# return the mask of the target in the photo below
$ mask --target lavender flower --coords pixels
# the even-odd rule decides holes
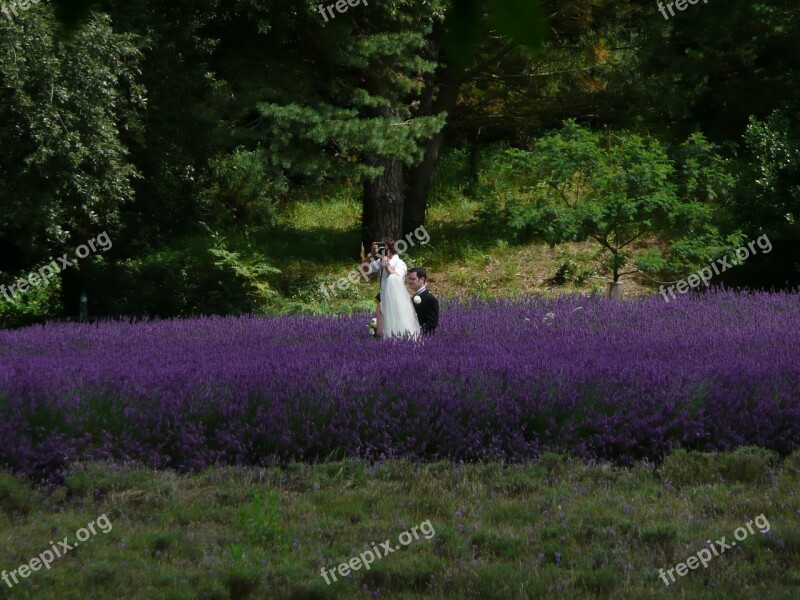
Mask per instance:
[[[529,460],[544,451],[566,451],[583,458],[627,464],[643,459],[657,461],[675,447],[720,451],[753,444],[785,454],[800,446],[800,325],[800,292],[767,294],[718,291],[665,304],[658,296],[644,301],[615,302],[596,297],[581,299],[582,310],[574,312],[574,298],[474,301],[442,304],[442,321],[436,334],[420,343],[402,339],[379,342],[386,351],[376,355],[376,341],[362,334],[365,314],[337,317],[216,317],[143,323],[54,324],[0,333],[0,467],[37,477],[62,477],[71,462],[82,460],[139,461],[152,467],[191,471],[215,464],[260,465],[341,455],[419,460]],[[529,315],[559,315],[556,327],[538,318],[519,325]],[[393,359],[391,372],[377,366],[389,352]],[[420,394],[419,381],[426,382],[426,393]]]

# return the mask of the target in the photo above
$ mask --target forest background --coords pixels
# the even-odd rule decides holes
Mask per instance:
[[[90,257],[12,303],[0,298],[0,324],[11,326],[78,315],[80,295],[87,294],[92,314],[181,316],[204,313],[326,313],[369,309],[374,290],[364,284],[330,302],[319,290],[357,265],[365,243],[384,237],[401,238],[425,224],[432,240],[408,258],[432,269],[434,288],[444,295],[502,295],[569,290],[600,291],[606,280],[630,280],[629,291],[653,293],[660,283],[676,281],[748,240],[767,233],[775,248],[713,282],[767,288],[799,284],[800,132],[797,121],[800,66],[799,14],[791,0],[699,4],[665,22],[654,2],[588,0],[464,2],[385,0],[324,22],[314,2],[191,0],[170,2],[101,0],[75,15],[69,2],[39,3],[0,23],[0,281],[9,284],[104,231],[113,239],[113,249]]]

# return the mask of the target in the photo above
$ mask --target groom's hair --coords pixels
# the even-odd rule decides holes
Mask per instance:
[[[390,251],[394,254],[397,254],[396,247],[396,241],[392,239],[386,239],[382,241],[386,244],[386,246],[388,251]]]
[[[415,273],[416,274],[418,278],[427,280],[427,271],[425,268],[421,267],[413,267],[407,272],[411,273]]]

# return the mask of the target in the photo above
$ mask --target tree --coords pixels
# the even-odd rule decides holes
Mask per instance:
[[[698,4],[665,20],[658,12],[656,3],[642,3],[637,9],[620,13],[620,25],[629,32],[632,49],[627,67],[621,70],[614,87],[624,86],[627,99],[625,111],[618,110],[618,115],[627,119],[626,126],[635,126],[638,121],[664,138],[681,139],[698,129],[715,142],[739,141],[752,114],[762,119],[786,102],[800,99],[800,17],[795,0],[736,0],[731,2]]]
[[[408,0],[395,1],[351,8],[348,13],[326,23],[315,6],[282,3],[249,8],[240,6],[229,14],[229,31],[213,57],[221,75],[229,82],[233,97],[227,119],[232,137],[264,158],[266,171],[295,185],[314,185],[323,181],[348,177],[363,181],[363,214],[362,243],[367,248],[378,237],[398,237],[402,227],[403,193],[403,168],[422,159],[421,141],[434,135],[443,125],[442,115],[414,116],[408,99],[420,90],[423,77],[436,66],[422,56],[426,35],[445,10],[441,2],[424,5]]]
[[[225,120],[226,101],[232,95],[213,60],[223,37],[234,36],[227,10],[236,10],[235,6],[223,9],[221,0],[175,0],[168,2],[156,0],[102,0],[98,8],[110,15],[117,30],[125,32],[135,41],[140,53],[137,81],[146,108],[141,117],[141,127],[123,134],[123,138],[142,177],[134,182],[136,201],[123,207],[122,216],[125,227],[120,250],[136,252],[156,246],[166,237],[198,230],[197,222],[214,223],[223,207],[210,205],[208,190],[217,182],[208,180],[222,156],[233,156],[237,143],[220,126]],[[65,2],[65,14],[78,16],[79,2]]]
[[[751,119],[744,137],[747,165],[745,182],[736,207],[740,219],[752,229],[765,230],[777,237],[798,238],[800,233],[800,130],[795,119],[790,120],[784,112],[778,110],[765,120]]]
[[[625,132],[595,133],[568,120],[561,130],[537,140],[532,151],[508,150],[502,159],[518,171],[522,170],[532,188],[530,201],[510,198],[501,210],[500,220],[507,220],[510,227],[521,235],[541,237],[551,244],[592,239],[600,246],[605,266],[610,270],[614,282],[639,270],[654,271],[687,267],[728,246],[714,225],[715,211],[708,201],[718,190],[730,195],[734,183],[719,162],[713,160],[713,149],[701,136],[692,138],[681,148],[685,156],[680,165],[680,178],[676,177],[676,164],[657,140]],[[664,257],[657,250],[646,255],[633,270],[623,271],[630,259],[629,249],[634,242],[655,234],[673,243]]]
[[[63,36],[48,4],[32,5],[13,20],[0,19],[0,188],[4,208],[0,214],[0,268],[10,271],[49,262],[48,256],[71,249],[104,230],[113,231],[119,226],[121,206],[133,199],[132,183],[138,174],[122,138],[123,132],[135,128],[142,103],[141,90],[136,79],[140,56],[131,36],[115,33],[107,15],[93,15],[74,36]]]
[[[274,48],[269,57],[260,56],[278,71],[288,75],[286,82],[268,81],[260,87],[254,128],[261,132],[261,144],[271,168],[306,184],[327,178],[349,176],[363,179],[362,242],[365,251],[376,238],[399,236],[423,223],[432,176],[444,138],[442,132],[448,113],[456,104],[461,83],[490,67],[517,44],[513,41],[475,61],[475,48],[487,32],[486,12],[475,2],[437,0],[426,4],[400,0],[370,6],[368,11],[350,10],[345,17],[327,23],[305,7],[270,7],[270,23],[260,23],[255,37],[239,34],[238,40],[249,39],[253,47]],[[490,22],[500,31],[521,43],[540,45],[544,34],[544,14],[538,1],[497,0]],[[279,17],[283,31],[292,33],[285,39],[272,28],[269,41],[255,39]],[[452,41],[461,39],[459,26],[467,28],[470,42],[456,49]],[[314,65],[310,73],[291,67]],[[230,81],[243,79],[227,76]]]
[[[179,1],[175,10],[147,0],[130,5],[108,0],[104,4],[128,28],[148,36],[146,80],[155,110],[149,113],[145,147],[151,152],[138,155],[149,176],[144,180],[145,202],[156,200],[171,223],[177,220],[170,209],[178,199],[196,196],[186,178],[196,180],[197,164],[191,159],[203,145],[208,121],[198,122],[198,97],[209,109],[214,100],[200,81],[217,83],[217,89],[230,91],[233,97],[225,111],[215,113],[231,127],[221,127],[217,133],[235,133],[229,139],[265,158],[268,178],[304,184],[344,176],[362,178],[364,187],[362,239],[365,245],[377,237],[400,237],[404,229],[422,224],[434,168],[443,142],[442,128],[448,113],[455,105],[462,82],[490,67],[516,44],[508,43],[498,52],[493,48],[473,62],[478,42],[487,37],[488,25],[517,43],[539,45],[544,35],[544,11],[538,0],[495,0],[488,12],[478,0],[439,0],[422,4],[401,0],[350,9],[347,14],[329,22],[317,13],[317,6],[240,0],[228,5],[203,0],[198,7]],[[87,2],[58,1],[71,20]],[[177,109],[195,106],[190,118],[175,119]],[[162,60],[165,53],[187,62],[174,67]],[[177,93],[170,93],[165,82],[179,81]],[[196,220],[198,211],[180,207],[185,212]],[[287,78],[283,82],[271,75],[280,73]]]

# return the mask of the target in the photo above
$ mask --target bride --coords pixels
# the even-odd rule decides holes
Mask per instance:
[[[381,303],[381,310],[383,314],[383,337],[388,338],[409,335],[414,339],[419,339],[420,333],[420,327],[417,316],[401,276],[397,274],[390,274],[387,279],[385,297]]]

